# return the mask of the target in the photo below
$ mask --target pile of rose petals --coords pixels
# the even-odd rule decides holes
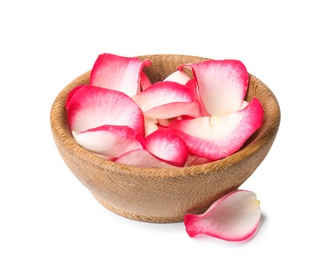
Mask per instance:
[[[255,97],[249,102],[244,100],[248,88],[249,76],[245,66],[239,60],[209,60],[196,63],[184,64],[179,67],[163,81],[151,83],[143,69],[151,65],[151,60],[142,60],[136,57],[124,57],[106,53],[98,56],[91,71],[89,84],[75,87],[69,94],[66,103],[68,123],[74,138],[80,145],[96,154],[118,163],[141,167],[158,167],[162,168],[190,166],[214,161],[228,156],[238,151],[249,137],[263,124],[264,111],[259,100]],[[189,70],[192,77],[188,76],[185,70]]]

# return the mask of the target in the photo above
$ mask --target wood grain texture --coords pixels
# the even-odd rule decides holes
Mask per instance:
[[[120,215],[131,219],[149,222],[165,223],[170,222],[178,222],[183,220],[185,213],[202,213],[217,199],[227,193],[238,188],[243,182],[247,180],[266,157],[275,139],[280,124],[280,110],[278,102],[271,90],[261,81],[256,77],[250,74],[250,82],[246,100],[251,100],[254,95],[259,99],[265,111],[263,126],[247,141],[245,146],[236,153],[224,159],[212,163],[196,166],[172,169],[160,169],[140,168],[122,165],[104,159],[86,150],[74,141],[67,123],[65,104],[67,95],[71,89],[81,84],[89,83],[89,71],[78,77],[65,87],[58,95],[52,105],[50,113],[50,122],[54,141],[61,156],[71,171],[82,184],[86,186],[97,200],[108,209]],[[183,55],[150,55],[140,56],[141,59],[150,59],[153,65],[145,70],[151,82],[162,80],[176,69],[181,64],[201,61],[207,58]]]

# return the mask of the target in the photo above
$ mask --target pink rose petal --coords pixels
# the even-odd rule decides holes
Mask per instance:
[[[145,148],[145,142],[143,137],[139,134],[129,127],[125,126],[104,125],[99,127],[98,127],[81,132],[74,135],[75,141],[85,148],[97,154],[109,159],[116,158],[132,150]]]
[[[135,101],[141,108],[146,116],[159,119],[164,119],[171,118],[182,115],[189,115],[195,117],[202,115],[201,107],[195,90],[195,81],[190,81],[185,85],[180,84],[176,82],[168,81],[155,82],[152,86],[151,86],[133,97]]]
[[[217,160],[228,156],[239,150],[245,142],[257,129],[261,127],[263,121],[264,111],[258,99],[253,97],[253,100],[243,109],[230,114],[226,116],[221,116],[201,117],[193,119],[175,120],[170,123],[169,128],[174,131],[183,139],[187,146],[190,153],[195,155],[213,160]]]
[[[152,84],[147,76],[144,72],[143,70],[140,74],[140,85],[141,91],[145,90],[146,89],[152,85]]]
[[[243,63],[237,60],[207,60],[199,63],[187,64],[182,65],[177,69],[181,70],[185,67],[189,67],[193,70],[194,77],[197,81],[201,98],[205,107],[210,115],[214,115],[219,116],[228,114],[237,110],[241,109],[248,85],[249,79],[247,70]]]
[[[231,241],[242,241],[251,237],[257,229],[260,222],[260,214],[261,216],[260,204],[254,192],[242,190],[237,190],[226,195],[219,199],[214,203],[211,206],[206,212],[200,215],[190,214],[186,214],[184,218],[184,222],[186,230],[190,237],[194,237],[200,234],[204,234],[221,239]]]
[[[163,128],[159,128],[159,129],[155,131],[150,134],[145,138],[146,150],[160,159],[165,161],[175,166],[182,167],[185,163],[188,157],[188,150],[184,142],[178,135],[171,131]]]
[[[201,104],[196,100],[192,102],[174,102],[167,104],[161,105],[148,110],[148,111],[144,112],[144,115],[148,117],[160,119],[167,119],[176,117],[184,115],[187,115],[191,117],[198,117],[202,115]]]
[[[99,55],[95,62],[91,71],[90,78],[90,84],[96,86],[120,91],[124,93],[129,96],[133,96],[139,92],[141,88],[141,82],[146,85],[147,81],[145,74],[141,74],[144,67],[152,65],[150,64],[152,63],[148,60],[143,61],[136,57],[124,57],[107,53]]]
[[[131,128],[136,132],[142,135],[144,134],[144,117],[142,111],[139,107],[130,97],[123,93],[118,91],[87,85],[84,85],[74,88],[68,97],[66,105],[67,111],[68,123],[71,130],[76,133],[104,125],[114,125],[127,126]]]
[[[159,159],[146,150],[144,149],[136,149],[120,156],[115,162],[121,164],[138,167],[153,168],[172,168],[176,166],[174,166],[164,161]]]

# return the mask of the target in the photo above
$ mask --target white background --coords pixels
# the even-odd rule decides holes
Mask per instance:
[[[50,1],[1,1],[0,6],[0,116],[1,157],[0,188],[0,259],[132,259],[288,259],[327,259],[326,242],[327,224],[325,179],[326,175],[326,75],[327,45],[326,34],[327,16],[324,1],[205,1],[169,1],[124,1]],[[282,113],[281,124],[275,143],[264,161],[242,188],[254,191],[261,202],[262,214],[261,226],[255,237],[244,243],[232,243],[205,236],[190,238],[185,231],[183,223],[167,224],[150,224],[126,219],[107,210],[96,201],[91,194],[72,174],[61,159],[52,139],[49,116],[51,106],[56,96],[70,81],[91,68],[98,54],[108,52],[124,56],[135,56],[145,54],[187,54],[218,59],[234,58],[242,61],[250,72],[258,77],[269,86],[279,101]]]

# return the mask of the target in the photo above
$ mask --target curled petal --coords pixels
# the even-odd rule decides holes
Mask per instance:
[[[140,75],[140,85],[141,91],[145,90],[146,89],[152,85],[152,84],[147,76],[144,72],[143,70]]]
[[[207,60],[199,63],[187,64],[182,65],[177,69],[181,70],[185,67],[190,67],[198,84],[199,92],[204,105],[210,115],[214,115],[219,116],[228,114],[237,110],[241,109],[248,85],[249,79],[247,70],[243,63],[237,60]]]
[[[136,149],[124,154],[118,158],[115,162],[121,164],[138,167],[155,168],[171,168],[176,167],[164,161],[159,159],[146,150],[144,149]]]
[[[184,142],[178,135],[171,131],[163,128],[159,128],[159,129],[155,131],[149,135],[145,138],[146,150],[157,157],[166,162],[175,166],[182,167],[185,163],[188,157],[188,150]]]
[[[124,93],[129,96],[133,96],[139,92],[141,87],[141,82],[146,84],[147,80],[145,74],[141,75],[143,68],[151,65],[151,62],[148,60],[143,61],[136,57],[125,57],[112,54],[108,53],[104,53],[99,55],[95,62],[91,71],[90,78],[90,84],[96,86],[120,91]]]
[[[144,112],[144,115],[148,117],[160,119],[164,119],[173,118],[178,116],[187,115],[191,117],[198,117],[202,115],[201,104],[196,100],[192,102],[173,102],[168,104],[160,105],[148,110],[148,111]]]
[[[140,106],[146,116],[163,119],[166,118],[170,118],[182,115],[188,115],[196,117],[201,115],[201,107],[196,94],[195,89],[195,82],[191,81],[184,85],[180,84],[176,82],[168,81],[163,81],[161,82],[157,82],[148,88],[133,97],[134,101]]]
[[[221,239],[231,241],[241,241],[250,238],[255,232],[260,222],[260,214],[261,216],[260,204],[254,192],[243,190],[238,190],[230,193],[217,200],[206,212],[200,215],[190,214],[186,214],[184,218],[184,222],[186,230],[190,237],[194,237],[200,234],[204,234]]]
[[[169,128],[177,133],[185,142],[191,154],[213,160],[217,160],[228,156],[239,150],[245,142],[255,131],[261,127],[263,121],[264,111],[258,99],[253,97],[253,100],[243,109],[230,114],[226,116],[221,116],[201,117],[193,119],[175,120],[170,123]]]
[[[145,142],[143,137],[139,134],[129,127],[125,126],[104,125],[99,127],[98,127],[81,132],[77,134],[73,132],[74,137],[77,143],[78,143],[85,148],[97,154],[109,159],[116,158],[132,150],[145,148]]]
[[[196,97],[192,89],[189,88],[184,85],[180,84],[176,82],[167,81],[155,82],[151,87],[150,87],[133,97],[137,104],[141,107],[144,112],[150,109],[159,105],[167,104],[173,102],[190,102],[196,99]]]
[[[68,97],[66,103],[68,124],[71,130],[76,133],[104,125],[112,125],[127,126],[131,128],[136,132],[142,135],[144,134],[144,117],[142,111],[139,107],[130,97],[123,93],[118,91],[87,85],[75,87]]]

